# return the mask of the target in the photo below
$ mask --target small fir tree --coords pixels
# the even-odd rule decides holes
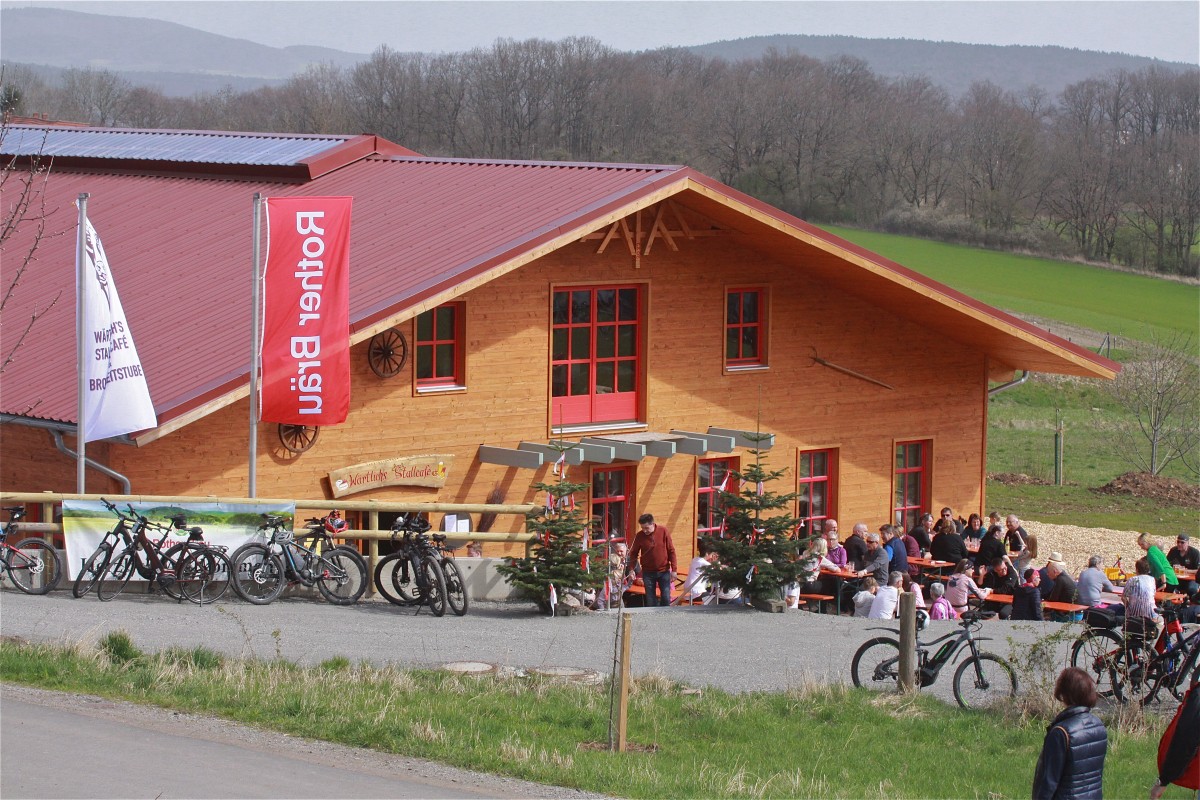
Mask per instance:
[[[531,556],[514,560],[498,566],[497,570],[509,584],[534,601],[545,611],[551,612],[551,586],[560,604],[567,590],[595,590],[604,583],[606,563],[600,553],[600,548],[584,548],[584,533],[591,525],[582,512],[576,509],[571,501],[572,494],[587,490],[587,485],[569,482],[566,478],[565,471],[556,483],[535,483],[534,488],[548,497],[547,505],[527,514],[526,531],[537,534],[537,544],[533,547]]]
[[[785,475],[785,470],[770,471],[765,468],[762,451],[750,450],[755,460],[745,471],[731,473],[741,488],[737,491],[722,491],[720,495],[723,517],[723,529],[719,535],[705,537],[704,544],[719,554],[719,561],[705,569],[709,581],[720,584],[722,590],[740,589],[747,602],[754,600],[779,599],[781,588],[797,579],[800,565],[797,558],[808,541],[792,538],[799,521],[788,512],[798,494],[794,493],[778,494],[769,490],[768,484]]]

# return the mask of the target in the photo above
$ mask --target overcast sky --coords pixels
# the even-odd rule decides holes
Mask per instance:
[[[1133,54],[1196,64],[1200,59],[1200,1],[1141,2],[1082,0],[955,0],[951,2],[852,0],[721,0],[612,1],[572,0],[513,2],[507,0],[420,2],[393,0],[357,0],[349,3],[320,0],[233,0],[33,2],[26,0],[0,0],[2,7],[37,5],[116,15],[152,17],[270,45],[320,45],[367,54],[383,43],[402,51],[460,51],[491,44],[497,37],[559,39],[574,35],[591,36],[616,49],[639,50],[782,33],[938,40],[970,43],[1050,45]]]

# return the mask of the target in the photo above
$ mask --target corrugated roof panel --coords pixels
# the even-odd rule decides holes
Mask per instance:
[[[757,215],[767,224],[746,244],[765,247],[782,262],[812,269],[813,246],[797,242],[797,231],[817,242],[839,268],[823,270],[824,278],[848,292],[860,291],[865,269],[848,269],[851,255],[867,264],[875,283],[898,287],[883,306],[903,313],[914,287],[939,302],[965,303],[981,315],[983,332],[1000,338],[989,345],[1021,367],[1023,360],[1073,374],[1097,374],[1116,365],[793,218],[703,176],[681,167],[457,161],[406,157],[367,157],[303,184],[191,177],[87,173],[55,168],[48,181],[46,231],[32,265],[5,310],[6,324],[0,328],[0,353],[6,351],[23,326],[10,324],[49,307],[5,371],[0,411],[58,421],[75,420],[74,322],[75,197],[90,192],[89,215],[100,236],[146,372],[160,424],[199,404],[247,383],[249,371],[252,196],[354,196],[351,241],[351,329],[358,330],[512,261],[563,235],[580,231],[652,194],[694,188],[690,202],[735,226]],[[5,275],[30,246],[27,229],[3,244]]]
[[[75,347],[62,333],[74,329],[75,196],[89,192],[89,216],[102,240],[162,424],[197,398],[248,376],[250,329],[252,196],[354,195],[351,246],[351,326],[387,307],[397,313],[413,300],[486,267],[489,258],[518,253],[540,234],[576,224],[592,208],[633,199],[647,182],[670,178],[673,168],[613,168],[597,165],[524,165],[379,158],[361,161],[304,185],[191,178],[93,174],[57,170],[52,173],[47,198],[49,235],[43,239],[35,264],[13,298],[10,319],[27,319],[33,309],[55,301],[4,373],[3,412],[71,422],[75,419]],[[6,243],[5,262],[22,248],[22,236]],[[6,341],[16,330],[6,325],[0,332]]]
[[[0,153],[14,155],[109,159],[125,159],[254,166],[293,166],[342,144],[354,137],[265,134],[229,132],[111,129],[14,125],[8,127],[0,144]]]

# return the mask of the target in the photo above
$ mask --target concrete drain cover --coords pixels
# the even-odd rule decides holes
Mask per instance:
[[[465,661],[453,662],[443,665],[443,669],[456,674],[481,676],[486,675],[492,675],[496,673],[498,668],[494,665],[485,662]]]
[[[594,670],[574,667],[556,666],[528,668],[528,674],[540,677],[563,681],[590,684],[602,682],[602,676]]]

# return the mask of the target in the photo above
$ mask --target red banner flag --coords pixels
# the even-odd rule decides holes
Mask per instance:
[[[261,421],[314,426],[339,424],[347,419],[349,406],[349,253],[351,197],[291,197],[266,199],[268,228],[266,266],[263,277],[263,328],[261,354]]]

